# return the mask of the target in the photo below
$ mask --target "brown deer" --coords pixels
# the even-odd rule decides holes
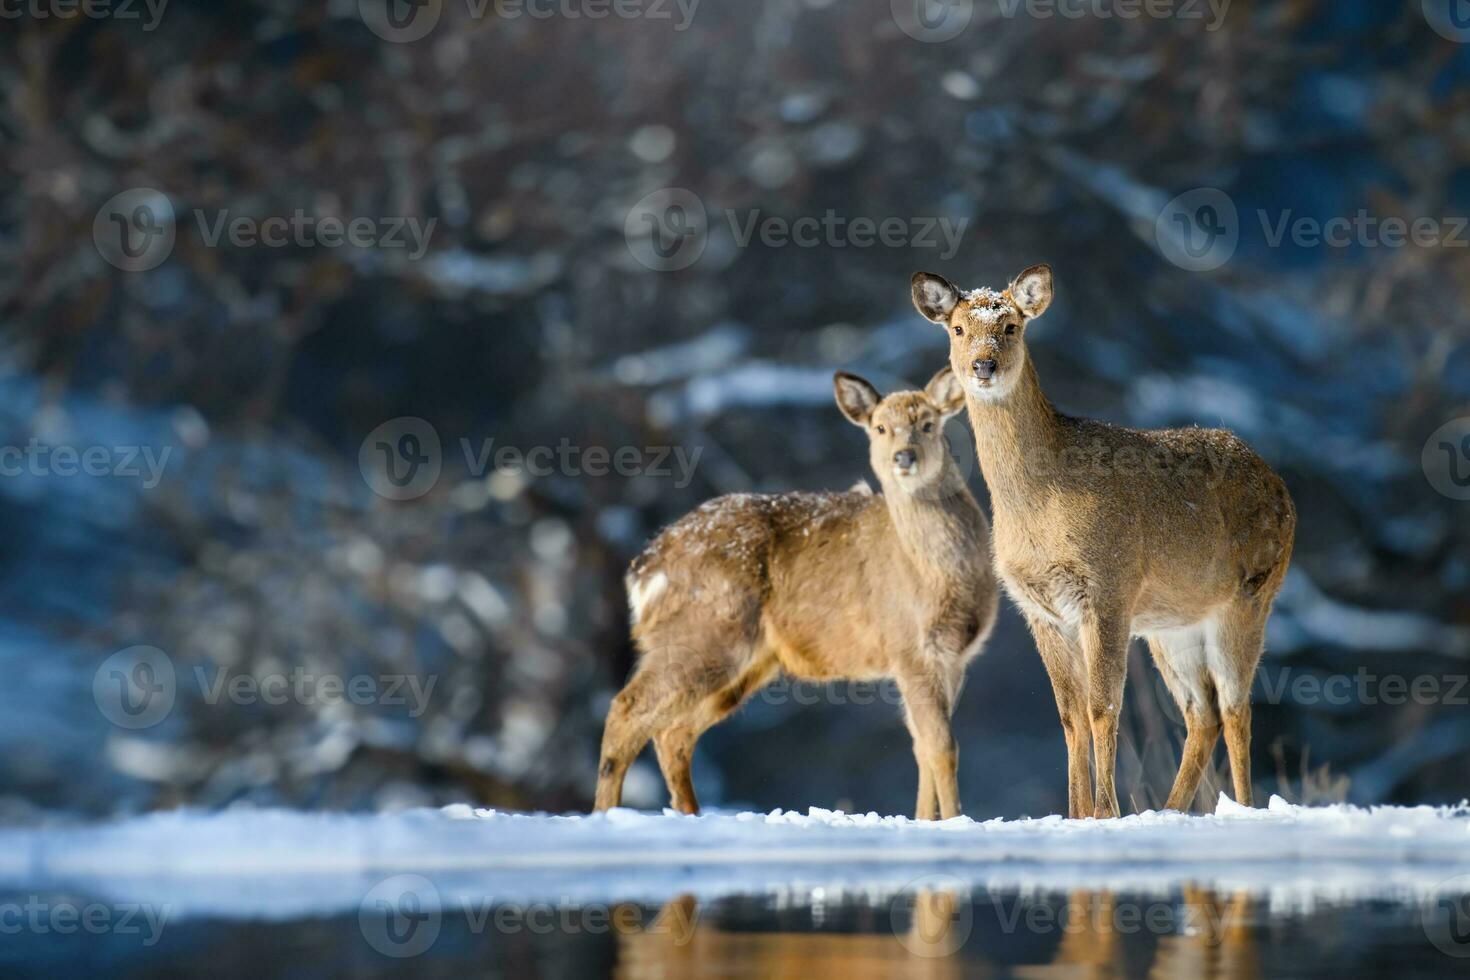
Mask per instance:
[[[943,441],[944,422],[964,409],[964,391],[947,367],[921,392],[896,392],[885,398],[860,377],[838,372],[834,380],[836,400],[846,417],[868,433],[871,463],[884,492],[732,494],[709,501],[663,531],[632,564],[626,580],[639,663],[609,710],[604,731],[595,807],[600,810],[619,805],[626,769],[651,737],[675,809],[699,812],[690,776],[691,755],[698,737],[783,671],[791,677],[826,681],[894,678],[901,693],[919,771],[917,818],[951,817],[961,812],[950,718],[968,665],[992,628],[999,596],[991,558],[989,525]]]
[[[963,382],[980,465],[992,498],[997,572],[1027,620],[1052,682],[1068,750],[1069,816],[1118,816],[1114,779],[1117,726],[1123,698],[1128,643],[1133,635],[1145,636],[1156,663],[1187,724],[1186,744],[1167,808],[1187,811],[1223,725],[1237,801],[1250,806],[1250,687],[1262,651],[1265,622],[1286,574],[1294,539],[1296,513],[1283,481],[1234,434],[1210,429],[1136,430],[1063,415],[1044,396],[1025,344],[1027,324],[1046,310],[1053,296],[1052,270],[1040,264],[1022,272],[1007,290],[961,291],[941,276],[919,273],[912,278],[912,300],[921,314],[949,332],[951,366]],[[1096,803],[1088,769],[1088,735],[1095,760]]]

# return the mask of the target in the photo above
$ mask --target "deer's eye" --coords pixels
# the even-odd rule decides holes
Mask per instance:
[[[962,326],[956,325],[953,329],[955,337],[964,336],[964,330]]]
[[[929,433],[933,431],[934,425],[933,421],[926,421],[923,426],[923,430],[925,433]]]
[[[1014,335],[1016,331],[1016,324],[1008,324],[1005,329],[1005,334],[1009,336],[1010,335]]]
[[[886,430],[885,426],[881,424],[876,426],[876,431],[880,434],[885,434]]]

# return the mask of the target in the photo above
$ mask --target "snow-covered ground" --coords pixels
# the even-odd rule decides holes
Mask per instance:
[[[375,815],[312,813],[279,810],[179,811],[84,827],[8,829],[0,833],[0,889],[87,894],[102,899],[168,905],[176,916],[285,918],[353,911],[384,877],[414,873],[431,880],[436,899],[445,903],[660,901],[681,893],[710,899],[738,893],[798,895],[815,891],[882,895],[919,887],[1049,890],[1103,888],[1141,892],[1165,891],[1186,883],[1263,895],[1279,908],[1377,898],[1417,902],[1438,894],[1470,893],[1470,809],[1434,807],[1301,807],[1273,798],[1265,809],[1242,809],[1223,797],[1212,817],[1150,812],[1111,821],[1071,821],[1060,818],[976,821],[963,817],[936,823],[830,812],[710,813],[697,817],[621,810],[590,816],[503,813],[461,806]]]

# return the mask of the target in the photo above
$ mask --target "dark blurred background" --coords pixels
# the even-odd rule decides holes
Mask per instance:
[[[1223,425],[1236,430],[1285,476],[1301,512],[1294,567],[1274,618],[1255,698],[1257,790],[1299,800],[1454,802],[1470,794],[1470,489],[1470,231],[1470,15],[1465,4],[1339,0],[1163,4],[1157,16],[1130,4],[855,0],[470,2],[174,2],[96,16],[15,5],[0,26],[0,250],[0,465],[0,818],[237,803],[368,809],[470,800],[501,807],[575,809],[589,804],[603,711],[632,665],[621,572],[658,527],[712,495],[743,490],[842,489],[867,473],[864,440],[831,405],[830,372],[854,369],[886,389],[925,381],[944,361],[945,336],[911,311],[907,277],[918,268],[997,288],[1034,261],[1056,268],[1058,300],[1029,338],[1047,392],[1062,410],[1140,426]],[[705,805],[910,811],[916,776],[899,710],[881,690],[780,686],[704,737],[694,767]],[[1065,803],[1063,742],[1048,684],[1023,624],[1009,605],[957,708],[963,802],[973,816],[1056,813]],[[1126,808],[1158,804],[1183,737],[1147,658],[1136,648],[1119,767]],[[127,685],[163,685],[172,680],[156,718],[117,711]],[[662,806],[662,785],[648,756],[629,778],[627,803]],[[311,677],[271,704],[252,683]],[[1408,241],[1357,217],[1422,222]],[[337,242],[327,221],[365,220],[354,243]],[[320,678],[363,683],[362,697],[331,697]],[[965,429],[950,437],[982,495]],[[1355,224],[1329,242],[1309,232],[1334,218]]]

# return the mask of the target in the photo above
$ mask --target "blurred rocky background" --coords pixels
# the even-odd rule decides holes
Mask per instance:
[[[1430,436],[1470,408],[1470,23],[1458,30],[1452,5],[1335,0],[1174,4],[1168,16],[1120,16],[1128,4],[949,3],[855,0],[516,3],[177,1],[95,17],[38,7],[0,24],[0,446],[0,819],[249,803],[363,809],[471,800],[502,807],[576,809],[590,802],[602,712],[631,666],[621,571],[657,527],[712,495],[740,490],[841,489],[867,473],[863,439],[831,405],[830,372],[855,369],[885,388],[925,381],[944,360],[945,336],[910,309],[907,277],[918,268],[993,287],[1038,260],[1055,266],[1059,299],[1030,337],[1047,392],[1063,410],[1136,425],[1228,425],[1284,474],[1301,514],[1293,574],[1278,606],[1256,695],[1257,792],[1318,800],[1454,802],[1470,794],[1470,503],[1456,498],[1462,460]],[[881,690],[781,685],[704,738],[694,765],[705,805],[909,811],[916,777],[899,710]],[[975,816],[1054,813],[1065,804],[1063,744],[1048,684],[1024,627],[1008,607],[958,706],[964,805]],[[1146,656],[1136,649],[1119,773],[1126,806],[1158,804],[1182,736]],[[1359,230],[1330,245],[1289,229],[1359,215],[1431,220],[1439,233],[1396,244]],[[164,683],[142,646],[173,675],[165,712],[143,724],[116,707],[127,686]],[[1201,225],[1172,240],[1170,201],[1199,187],[1223,191],[1237,232],[1217,244],[1219,198],[1174,207]],[[650,757],[629,778],[630,804],[664,802]],[[329,242],[328,220],[367,219],[356,244]],[[800,243],[761,229],[807,218]],[[984,490],[959,423],[950,438]],[[857,228],[897,218],[886,243]]]

